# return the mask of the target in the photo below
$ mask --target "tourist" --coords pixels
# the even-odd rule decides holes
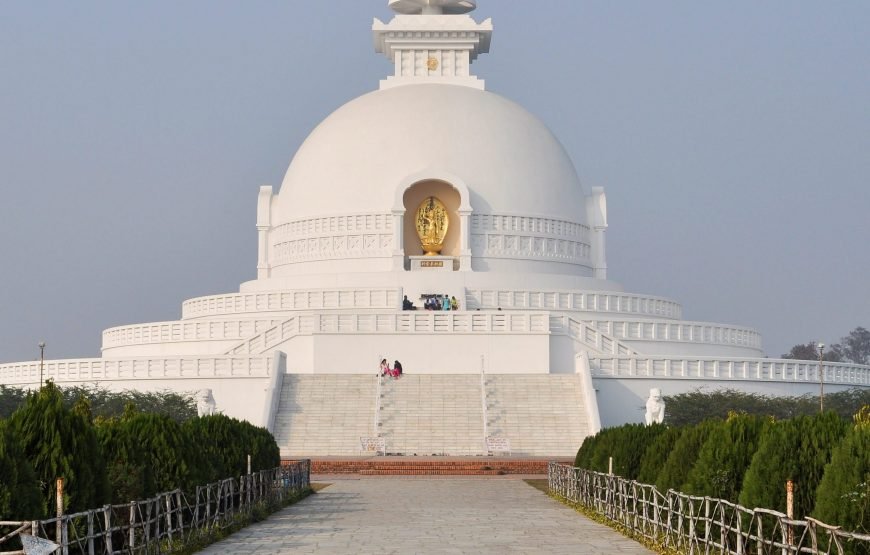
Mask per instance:
[[[450,302],[451,310],[455,311],[459,309],[459,302],[456,298],[455,296],[451,296]]]
[[[408,299],[407,295],[404,295],[404,297],[402,303],[402,309],[405,310],[414,310],[415,308],[412,302]]]
[[[442,306],[442,310],[446,311],[450,311],[451,309],[451,302],[449,297],[446,293],[443,297]]]
[[[395,360],[394,363],[393,368],[392,375],[394,378],[398,378],[402,375],[403,371],[403,369],[401,363],[397,360]]]
[[[381,363],[380,364],[380,374],[381,376],[385,376],[391,373],[389,366],[386,359],[382,359]]]

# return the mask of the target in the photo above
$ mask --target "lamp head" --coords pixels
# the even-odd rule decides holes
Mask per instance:
[[[45,348],[46,344],[44,341],[40,341],[42,342],[38,343],[38,347],[42,349]]]
[[[819,342],[818,345],[818,347],[820,351],[824,350],[825,344],[821,342]]]

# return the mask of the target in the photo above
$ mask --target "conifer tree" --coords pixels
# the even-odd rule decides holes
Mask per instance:
[[[668,458],[676,443],[686,429],[682,427],[668,427],[665,431],[658,435],[650,444],[645,451],[641,459],[637,480],[646,484],[654,484],[661,470],[664,466]]]
[[[34,471],[12,430],[5,420],[0,420],[0,520],[31,520],[42,516],[42,499],[38,481]]]
[[[241,475],[247,470],[247,456],[251,455],[251,472],[277,467],[280,463],[280,452],[274,439],[268,431],[246,422],[220,414],[190,419],[183,426],[194,444],[198,446],[205,461],[207,482]]]
[[[204,482],[199,474],[201,464],[197,451],[199,447],[193,445],[179,423],[165,415],[126,412],[119,424],[127,429],[122,433],[137,442],[141,448],[141,464],[144,468],[143,473],[143,494],[147,497],[162,492],[180,488],[188,490]]]
[[[686,482],[681,488],[686,493],[720,498],[736,502],[741,490],[744,476],[757,449],[758,442],[763,430],[770,420],[766,418],[748,415],[732,414],[723,425],[713,429],[701,448],[696,462],[689,473]]]
[[[824,474],[817,491],[816,504],[812,516],[826,523],[841,527],[846,530],[866,533],[870,532],[870,406],[866,406],[855,416],[855,424],[849,430],[843,440],[833,451],[830,463],[826,466]]]
[[[656,488],[661,492],[666,492],[670,489],[680,490],[686,479],[686,475],[696,462],[701,448],[707,440],[713,430],[723,425],[723,421],[716,419],[710,419],[702,422],[697,425],[686,428],[674,445],[655,481]]]
[[[80,414],[75,414],[64,406],[61,393],[50,380],[38,393],[30,394],[24,404],[10,417],[10,424],[21,445],[24,456],[30,460],[42,485],[43,513],[48,515],[55,502],[55,478],[65,478],[64,505],[67,512],[85,510],[104,504],[107,488],[104,465],[93,426]]]

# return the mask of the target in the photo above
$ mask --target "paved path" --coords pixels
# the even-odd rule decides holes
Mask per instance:
[[[646,554],[651,552],[607,527],[593,522],[519,480],[458,479],[448,480],[408,479],[340,480],[314,495],[273,515],[267,520],[248,527],[206,549],[201,553],[229,555],[313,553],[358,554],[396,554],[533,553],[611,554],[616,553]]]

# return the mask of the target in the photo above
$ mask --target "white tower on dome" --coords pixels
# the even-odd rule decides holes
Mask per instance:
[[[394,74],[381,82],[380,88],[385,89],[406,84],[439,83],[467,86],[484,90],[484,81],[470,74],[470,64],[478,55],[489,51],[492,31],[492,24],[490,19],[478,24],[467,13],[475,9],[477,3],[472,0],[389,0],[389,5],[397,14],[387,25],[376,18],[373,24],[375,51],[382,53],[395,64]]]

